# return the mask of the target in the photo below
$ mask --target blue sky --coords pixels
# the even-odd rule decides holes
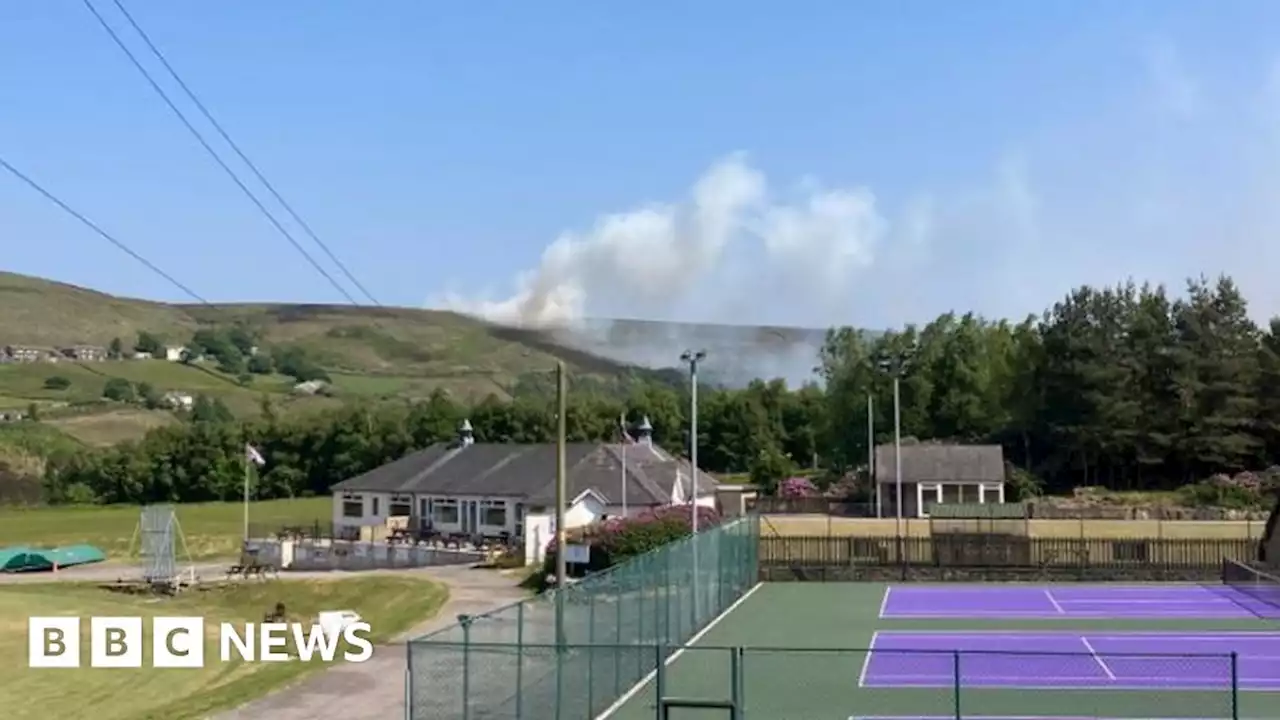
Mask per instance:
[[[244,149],[382,304],[449,306],[531,324],[585,315],[751,323],[884,325],[923,320],[948,309],[1014,317],[1040,310],[1079,283],[1115,283],[1129,276],[1179,285],[1188,274],[1230,272],[1245,286],[1259,316],[1280,312],[1280,165],[1280,77],[1279,4],[1272,2],[985,0],[978,2],[806,2],[490,3],[123,0],[126,6]],[[0,154],[210,300],[342,301],[342,297],[274,231],[180,125],[78,0],[0,1]],[[0,174],[0,267],[135,296],[181,300],[180,293],[6,175]],[[145,61],[150,58],[109,0],[93,1]]]

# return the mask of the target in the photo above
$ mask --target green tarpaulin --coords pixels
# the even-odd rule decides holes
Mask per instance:
[[[60,568],[105,561],[105,554],[97,548],[89,545],[77,545],[51,549],[20,547],[0,548],[0,572],[15,572],[51,570],[55,564]]]

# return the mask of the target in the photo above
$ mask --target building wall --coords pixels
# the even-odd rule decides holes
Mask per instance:
[[[517,537],[522,529],[520,516],[526,509],[517,499],[480,496],[439,496],[416,494],[398,494],[375,492],[353,493],[335,493],[333,503],[333,522],[335,526],[356,527],[383,524],[391,516],[407,515],[442,533],[497,535],[504,532]],[[359,517],[348,516],[344,510],[346,503],[360,503],[361,512]],[[392,513],[393,504],[406,506]]]
[[[555,530],[554,510],[540,508],[535,512],[529,512],[526,521],[526,529],[524,537],[525,559],[527,565],[544,562],[546,546],[554,538]],[[565,514],[566,530],[592,524],[607,515],[614,516],[609,507],[604,505],[591,495],[586,495],[580,500],[567,508]]]

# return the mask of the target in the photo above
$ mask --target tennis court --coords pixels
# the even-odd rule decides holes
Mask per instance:
[[[1200,585],[1118,585],[1114,586],[978,586],[974,587],[908,586],[890,587],[882,599],[880,617],[886,619],[932,618],[944,619],[986,617],[993,618],[1245,618],[1256,617],[1257,600],[1230,586],[1211,587]]]
[[[1074,718],[1280,718],[1280,627],[1243,607],[1232,589],[1192,585],[885,586],[855,583],[758,584],[666,662],[661,672],[648,675],[599,719],[648,720],[659,716],[659,697],[664,698],[668,720],[729,719],[732,699],[748,720],[771,718],[902,720],[964,717],[979,720],[1070,720]]]

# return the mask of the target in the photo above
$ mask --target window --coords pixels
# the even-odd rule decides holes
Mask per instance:
[[[372,500],[372,515],[376,517],[380,514],[380,498],[374,497]]]
[[[412,515],[412,507],[411,502],[405,501],[393,501],[390,505],[390,515],[395,517]]]
[[[431,517],[430,506],[430,498],[420,498],[419,503],[419,516],[428,518]]]
[[[435,500],[433,510],[433,518],[434,522],[442,524],[457,524],[460,518],[458,505],[456,500]]]
[[[980,491],[981,486],[976,484],[966,484],[959,485],[960,491],[960,503],[975,504],[981,502]]]
[[[944,484],[941,486],[942,492],[941,503],[946,504],[958,504],[961,500],[961,485],[955,484]]]
[[[986,503],[998,503],[1002,502],[1003,494],[1001,484],[985,484],[981,486],[981,502]]]
[[[927,514],[930,506],[939,502],[940,492],[940,486],[936,484],[922,484],[918,487],[920,503],[920,510]],[[890,511],[896,513],[896,508],[892,507],[894,494],[893,496],[892,490],[889,494],[891,507]]]
[[[363,502],[359,500],[344,500],[342,506],[343,517],[352,518],[358,518],[363,517]]]
[[[505,527],[507,520],[506,504],[505,501],[485,501],[481,503],[480,514],[480,524],[487,526]]]

